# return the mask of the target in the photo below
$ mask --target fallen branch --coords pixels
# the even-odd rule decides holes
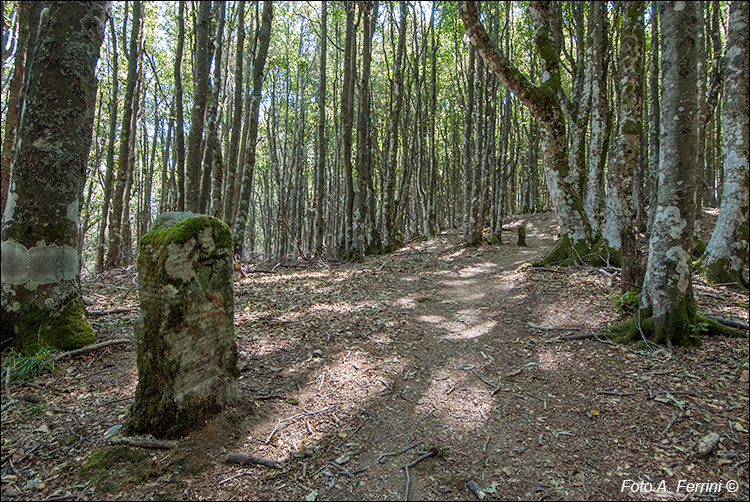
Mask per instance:
[[[434,456],[436,453],[436,449],[431,449],[431,450],[421,455],[416,459],[410,463],[402,466],[405,472],[406,479],[405,494],[404,500],[408,502],[409,498],[410,482],[409,468],[414,466],[423,460],[430,457]]]
[[[626,396],[634,396],[635,394],[636,393],[624,392],[605,390],[601,390],[603,391],[597,391],[597,394],[604,395],[611,395],[623,397]]]
[[[177,447],[177,441],[169,440],[159,440],[147,438],[133,437],[115,437],[110,440],[110,444],[132,446],[144,448],[157,449],[171,449]]]
[[[93,310],[87,311],[87,316],[103,316],[113,314],[129,312],[134,311],[139,311],[141,307],[122,307],[106,310]]]
[[[466,485],[469,490],[480,500],[484,500],[485,496],[484,492],[481,488],[475,481],[471,480]]]
[[[656,441],[660,441],[671,429],[678,419],[679,418],[677,414],[672,414],[671,418],[669,422],[665,428],[657,438]]]
[[[717,322],[723,325],[739,329],[743,329],[747,330],[750,326],[749,324],[745,322],[727,319],[716,316],[706,314],[702,314],[707,318]]]
[[[276,460],[264,458],[237,452],[238,453],[230,453],[227,455],[226,462],[242,465],[262,465],[268,467],[276,468],[280,466],[280,462],[276,461]]]
[[[54,357],[55,362],[56,361],[86,352],[106,347],[112,345],[132,342],[133,340],[129,338],[119,339],[111,340],[87,346],[82,348],[76,349],[59,354]]]

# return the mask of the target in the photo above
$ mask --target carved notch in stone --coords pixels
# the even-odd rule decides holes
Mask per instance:
[[[159,438],[180,436],[207,418],[219,412],[225,404],[233,400],[238,392],[237,350],[233,325],[233,270],[232,263],[233,243],[231,231],[227,225],[214,217],[185,212],[170,212],[158,216],[151,229],[141,240],[138,259],[138,279],[141,314],[135,326],[135,340],[139,380],[134,400],[124,425],[127,432],[132,434],[149,433]]]

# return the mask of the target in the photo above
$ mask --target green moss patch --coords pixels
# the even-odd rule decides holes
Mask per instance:
[[[91,455],[81,468],[80,475],[82,479],[92,482],[97,489],[105,493],[112,493],[120,490],[124,487],[131,484],[139,484],[151,477],[161,475],[161,470],[148,453],[140,449],[122,445],[108,446],[95,451]]]
[[[95,341],[95,335],[86,315],[85,306],[80,296],[70,300],[59,316],[32,306],[21,317],[18,324],[19,328],[16,344],[25,354],[33,354],[45,347],[51,347],[62,350],[70,350],[83,347]]]

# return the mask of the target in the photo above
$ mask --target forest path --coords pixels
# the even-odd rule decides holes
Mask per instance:
[[[409,463],[409,500],[475,500],[466,483],[474,480],[486,499],[651,499],[655,494],[622,492],[622,480],[667,481],[665,498],[684,499],[676,490],[678,479],[697,482],[740,480],[737,493],[721,492],[717,499],[746,500],[748,496],[748,347],[747,338],[711,338],[699,349],[675,349],[674,354],[604,344],[594,340],[560,340],[555,338],[601,329],[623,318],[607,296],[615,290],[608,277],[592,267],[517,270],[519,265],[544,254],[554,243],[557,227],[551,212],[510,218],[508,228],[526,221],[529,248],[516,247],[514,231],[505,232],[506,244],[465,249],[458,233],[447,233],[356,264],[301,263],[269,273],[253,273],[235,285],[235,320],[240,372],[241,400],[178,442],[176,449],[146,455],[151,462],[144,474],[127,459],[112,464],[102,484],[82,480],[80,467],[95,451],[108,444],[107,432],[124,420],[138,379],[132,344],[119,344],[57,362],[56,371],[11,389],[19,404],[10,407],[3,392],[3,501],[62,497],[125,500],[245,499],[258,500],[404,500]],[[138,305],[135,272],[129,269],[98,276],[82,285],[97,309]],[[748,294],[693,281],[700,311],[748,321]],[[99,341],[131,336],[136,311],[93,319]],[[225,463],[231,451],[282,461],[281,469]],[[697,457],[694,447],[708,433],[718,433],[722,441],[711,456]]]

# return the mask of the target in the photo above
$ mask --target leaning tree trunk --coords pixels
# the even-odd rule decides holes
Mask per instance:
[[[747,284],[748,251],[748,172],[748,143],[750,139],[748,105],[748,72],[750,68],[748,61],[748,2],[733,1],[730,8],[729,25],[725,66],[722,118],[724,134],[724,176],[722,197],[718,219],[702,260],[701,265],[709,280],[716,282],[734,282]]]
[[[78,230],[81,199],[92,136],[97,83],[95,72],[110,2],[55,2],[42,16],[35,56],[30,72],[10,194],[2,230],[2,285],[1,302],[3,347],[10,344],[29,352],[47,345],[63,349],[76,348],[92,342],[95,338],[86,316],[79,285]]]

